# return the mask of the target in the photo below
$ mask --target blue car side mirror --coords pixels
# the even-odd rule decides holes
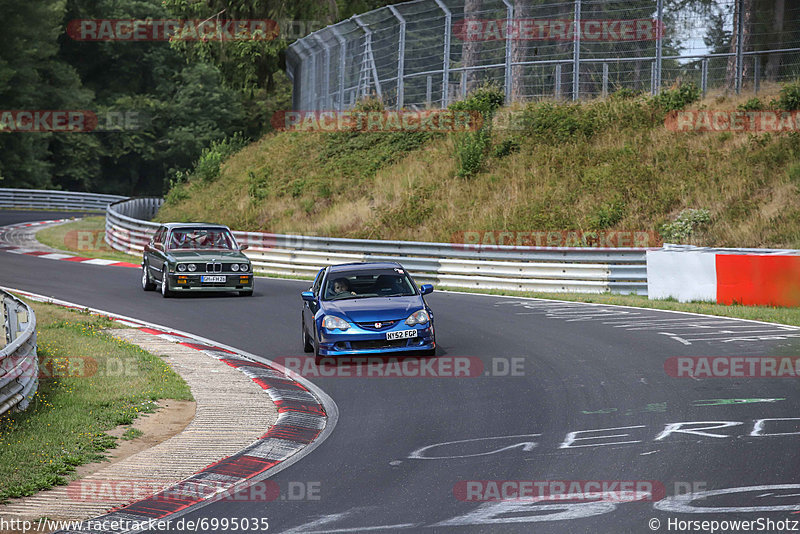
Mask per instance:
[[[434,289],[433,285],[429,284],[424,284],[420,286],[420,288],[421,294],[424,295],[432,293]]]
[[[301,296],[304,301],[308,301],[311,302],[315,300],[314,292],[310,291],[305,291],[301,293]]]

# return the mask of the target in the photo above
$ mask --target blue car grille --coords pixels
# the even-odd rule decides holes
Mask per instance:
[[[398,319],[393,321],[384,321],[362,322],[355,323],[361,328],[366,330],[377,331],[381,331],[386,330],[392,327],[400,321]],[[381,326],[376,326],[379,322]]]
[[[374,350],[395,348],[406,347],[408,344],[408,339],[401,340],[374,340],[350,341],[350,345],[353,350]]]

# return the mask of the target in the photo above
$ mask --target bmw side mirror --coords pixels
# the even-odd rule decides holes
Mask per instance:
[[[247,250],[249,247],[250,246],[246,244],[239,246],[239,250],[242,251]]]
[[[434,289],[433,285],[429,284],[424,284],[420,286],[420,291],[422,295],[424,295],[432,293]]]
[[[315,300],[314,293],[311,291],[305,291],[301,293],[301,296],[304,301],[312,302]]]

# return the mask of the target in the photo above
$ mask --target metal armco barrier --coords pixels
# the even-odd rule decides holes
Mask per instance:
[[[0,408],[0,415],[11,409],[24,410],[28,405],[38,386],[38,362],[36,342],[36,324],[34,312],[27,304],[4,291],[0,291],[0,306],[3,312],[3,338],[0,342]]]
[[[645,248],[566,248],[464,245],[460,244],[333,238],[234,231],[234,235],[240,244],[250,245],[246,253],[252,262],[255,270],[271,274],[312,276],[322,267],[339,263],[369,261],[400,261],[420,282],[431,282],[443,287],[457,287],[546,292],[630,293],[647,294]],[[106,219],[106,241],[113,249],[139,255],[159,225],[148,220],[154,216],[163,200],[154,198],[135,198],[114,203],[108,207]]]
[[[117,195],[112,195],[52,190],[36,190],[22,189],[0,188],[0,208],[49,209],[53,209],[70,211],[74,210],[81,211],[94,211],[103,212],[109,204],[128,198]]]

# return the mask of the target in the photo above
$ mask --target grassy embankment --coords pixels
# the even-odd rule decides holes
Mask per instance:
[[[56,249],[74,253],[81,256],[106,259],[123,262],[136,263],[141,262],[141,257],[120,252],[113,249],[105,242],[105,216],[94,216],[57,226],[50,227],[40,230],[36,234],[36,239],[43,244]]]
[[[43,489],[67,483],[73,475],[76,466],[102,460],[106,450],[116,447],[116,439],[106,432],[120,425],[130,425],[140,414],[153,412],[159,399],[193,400],[188,385],[159,358],[136,346],[114,338],[101,330],[115,324],[106,319],[46,304],[31,303],[36,313],[40,367],[40,385],[30,406],[26,411],[0,415],[0,501],[33,494]],[[134,439],[139,432],[131,428],[123,434],[123,439]]]
[[[657,232],[686,208],[709,210],[710,221],[691,238],[693,243],[718,246],[800,248],[800,133],[730,133],[672,132],[664,126],[667,110],[679,106],[645,96],[624,98],[620,96],[580,104],[537,102],[510,108],[523,126],[513,130],[494,125],[477,171],[466,177],[459,176],[458,135],[407,133],[273,133],[248,146],[219,165],[220,158],[207,153],[187,182],[174,185],[158,220],[203,220],[227,224],[237,229],[332,236],[450,242],[462,231],[631,230]],[[731,110],[759,108],[750,98],[718,95],[685,105],[685,109]],[[777,86],[760,95],[760,107],[767,108],[774,97],[782,106],[800,91],[796,84],[788,98],[781,99]]]
[[[644,96],[629,98],[616,97],[582,104],[542,102],[504,109],[517,119],[515,128],[503,128],[500,121],[491,129],[476,170],[463,176],[463,137],[415,133],[278,133],[269,135],[226,158],[207,152],[187,181],[174,185],[158,218],[164,220],[220,222],[242,230],[409,240],[450,241],[462,231],[629,230],[657,232],[686,208],[708,210],[711,219],[687,239],[700,245],[800,248],[800,134],[690,133],[669,131],[664,124],[666,109],[684,106],[685,93],[675,90],[660,100]],[[648,300],[638,296],[514,293],[519,295],[677,310],[800,325],[798,310]],[[781,91],[776,87],[762,93],[758,103],[747,97],[712,96],[685,106],[692,109],[730,110],[768,108],[774,98],[783,107],[790,107],[800,89],[797,84]]]

